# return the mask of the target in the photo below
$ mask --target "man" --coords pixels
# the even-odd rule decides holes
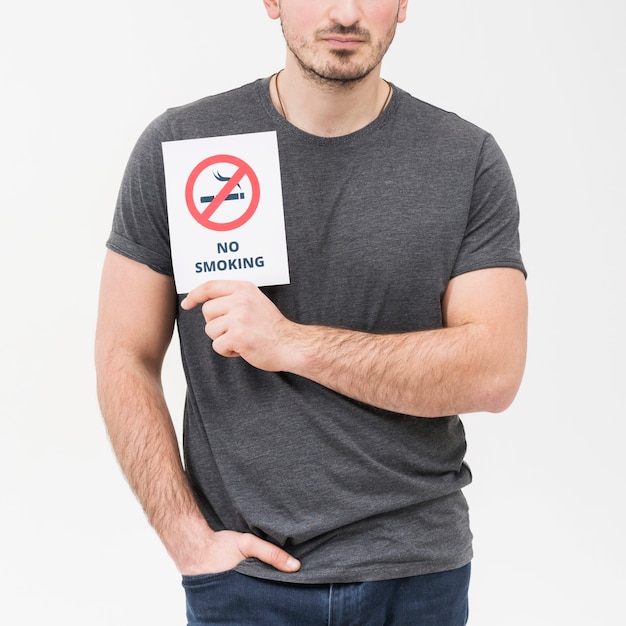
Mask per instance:
[[[467,506],[461,491],[471,480],[459,413],[505,410],[516,395],[524,370],[526,337],[525,273],[519,250],[517,201],[507,164],[492,136],[470,124],[416,99],[380,78],[381,61],[406,13],[407,0],[263,0],[270,19],[280,19],[287,47],[285,68],[273,77],[163,113],[142,135],[129,162],[120,193],[102,277],[96,356],[100,401],[114,450],[150,521],[184,579],[189,624],[407,624],[453,626],[467,623],[471,542]],[[259,288],[245,281],[210,280],[177,298],[170,253],[161,142],[266,131],[277,131],[291,284]],[[184,425],[185,468],[160,384],[161,364],[177,323],[188,389]]]

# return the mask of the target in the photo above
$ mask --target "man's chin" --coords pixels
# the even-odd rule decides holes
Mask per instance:
[[[330,84],[340,84],[357,83],[367,77],[374,68],[356,66],[352,63],[347,63],[345,59],[338,60],[340,61],[321,68],[302,66],[305,72],[313,79]]]

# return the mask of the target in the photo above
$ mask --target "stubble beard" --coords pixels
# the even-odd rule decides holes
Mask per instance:
[[[330,52],[331,59],[319,60],[314,46],[308,44],[304,41],[292,43],[285,34],[285,42],[305,75],[316,84],[335,88],[352,86],[362,81],[380,64],[395,36],[395,22],[383,39],[374,46],[369,57],[359,64],[352,62],[356,52],[351,50],[334,50]],[[315,41],[320,41],[322,37],[334,34],[346,36],[351,35],[360,37],[365,43],[370,43],[371,39],[369,32],[355,25],[349,27],[337,26],[317,31],[315,35]]]

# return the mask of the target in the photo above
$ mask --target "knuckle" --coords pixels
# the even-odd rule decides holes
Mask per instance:
[[[275,545],[271,544],[268,550],[268,558],[271,562],[275,563],[280,562],[283,558],[283,551]]]
[[[239,550],[246,558],[255,555],[255,538],[253,534],[245,533],[240,536],[239,541]]]

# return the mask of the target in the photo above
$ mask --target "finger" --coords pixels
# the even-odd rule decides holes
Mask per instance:
[[[203,303],[201,308],[204,319],[207,323],[224,316],[228,314],[230,310],[227,297],[224,297],[213,300],[209,300]]]
[[[186,297],[181,302],[181,307],[186,310],[189,310],[200,304],[212,299],[221,297],[232,294],[236,289],[242,285],[245,281],[214,280],[208,281],[196,287],[188,293]]]
[[[208,321],[205,325],[205,334],[212,339],[212,347],[215,352],[224,357],[239,357],[240,353],[233,348],[232,343],[232,332],[229,337],[229,329],[224,316],[219,316]]]
[[[235,350],[228,335],[227,329],[221,328],[213,323],[205,325],[205,332],[212,340],[212,349],[218,354],[225,357],[239,357],[240,353]]]
[[[221,338],[217,338],[217,339],[213,341],[212,347],[215,352],[221,356],[229,358],[233,358],[240,357],[240,353],[233,350],[226,344],[220,341]]]
[[[206,321],[204,330],[206,335],[214,341],[228,332],[228,328],[223,316],[215,318]]]
[[[242,545],[240,549],[243,555],[247,558],[254,557],[284,572],[294,572],[299,570],[301,565],[300,562],[285,551],[272,543],[265,541],[251,534],[246,534],[242,536]]]

